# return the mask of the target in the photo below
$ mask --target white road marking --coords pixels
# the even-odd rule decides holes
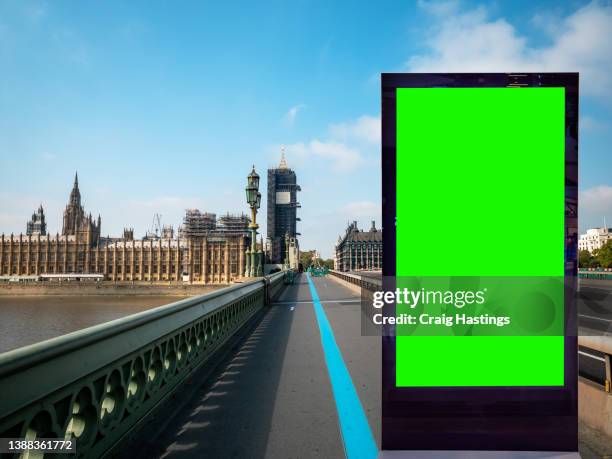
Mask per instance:
[[[593,355],[582,351],[578,351],[578,354],[584,355],[597,360],[605,362],[606,361],[605,358],[598,356]]]
[[[587,315],[579,314],[579,317],[584,317],[589,319],[598,320],[606,322],[611,322],[612,324],[612,320],[608,319],[601,318],[599,317],[591,316]]]
[[[272,304],[277,305],[290,305],[307,304],[311,304],[314,302],[310,301],[282,301],[280,302],[276,302]],[[359,303],[362,301],[359,299],[343,299],[339,300],[325,300],[326,303]]]

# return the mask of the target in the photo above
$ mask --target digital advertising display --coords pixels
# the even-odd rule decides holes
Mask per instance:
[[[563,450],[576,450],[576,333],[575,326],[576,220],[566,209],[576,209],[576,176],[577,74],[383,74],[383,221],[388,231],[384,239],[384,291],[374,295],[384,312],[383,337],[383,449],[444,449],[559,450],[559,438],[547,445],[548,435],[564,435]],[[533,249],[539,253],[539,263],[533,263],[527,255]],[[534,247],[529,247],[527,233],[534,233]]]

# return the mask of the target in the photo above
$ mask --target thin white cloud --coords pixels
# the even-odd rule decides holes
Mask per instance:
[[[581,91],[586,94],[611,96],[612,92],[612,53],[609,46],[612,41],[612,5],[594,1],[554,23],[552,18],[547,18],[547,23],[541,27],[551,36],[552,44],[539,47],[530,46],[526,37],[519,34],[515,27],[504,18],[492,19],[487,9],[483,7],[457,12],[450,9],[435,14],[431,12],[434,22],[431,33],[424,43],[429,52],[410,57],[406,65],[411,72],[513,72],[520,71],[581,72]],[[541,18],[531,22],[537,25]]]
[[[599,215],[601,218],[605,217],[612,218],[612,186],[608,185],[601,185],[587,189],[581,192],[579,198],[579,209],[582,215],[583,211],[586,218],[587,217]]]
[[[590,116],[581,116],[579,122],[579,126],[581,130],[592,131],[605,131],[607,128],[607,124],[604,122],[594,118]]]
[[[284,117],[285,122],[289,125],[293,125],[295,122],[297,118],[298,114],[302,109],[306,108],[306,105],[302,104],[298,104],[290,108],[287,112]]]
[[[319,160],[327,161],[335,172],[350,172],[371,162],[364,152],[375,149],[377,153],[381,138],[380,125],[380,117],[364,115],[353,120],[330,125],[328,129],[329,135],[327,139],[321,140],[316,138],[305,142],[298,142],[286,146],[286,155],[289,162],[303,167],[324,165]],[[274,146],[267,148],[276,156],[280,146]]]
[[[92,63],[90,46],[74,31],[67,28],[62,29],[56,30],[52,33],[51,40],[62,59],[71,64],[86,67]]]
[[[534,14],[530,21],[532,26],[542,32],[549,37],[554,38],[562,33],[562,16],[560,16],[558,11],[556,12],[546,11]]]
[[[367,218],[372,219],[379,220],[381,215],[381,207],[380,203],[376,203],[371,201],[355,201],[347,204],[341,207],[338,211],[339,214],[356,218]]]
[[[344,140],[350,140],[365,141],[374,144],[380,144],[381,136],[381,122],[379,117],[365,115],[348,122],[335,124],[330,126],[330,134],[332,137]]]
[[[293,157],[308,162],[317,159],[324,159],[330,161],[334,170],[340,172],[348,172],[359,166],[364,162],[363,158],[358,150],[343,143],[332,140],[328,141],[322,141],[315,139],[305,143],[301,142],[286,146],[286,154],[290,159]]]
[[[197,208],[205,205],[205,201],[199,198],[175,196],[161,196],[146,200],[134,200],[130,201],[130,205],[137,207],[143,207],[157,209],[169,207],[170,208],[178,208],[184,210],[190,208]]]
[[[57,155],[51,152],[44,152],[40,155],[43,160],[48,161],[54,161],[56,158],[57,160]]]
[[[455,12],[459,9],[460,4],[458,0],[434,1],[436,0],[418,0],[417,4],[419,8],[431,14],[436,15],[447,15],[451,14]]]
[[[579,227],[581,234],[590,228],[602,227],[605,221],[608,226],[612,226],[612,186],[608,185],[599,185],[580,192],[579,197]]]
[[[32,23],[37,24],[44,20],[47,15],[47,10],[46,5],[42,4],[30,4],[25,7],[24,11],[26,16]]]
[[[192,197],[170,196],[160,196],[145,200],[139,200],[133,199],[127,200],[119,205],[121,212],[119,212],[120,218],[115,213],[111,213],[105,218],[106,211],[102,214],[103,234],[120,234],[120,229],[124,226],[133,227],[137,235],[144,235],[146,231],[154,229],[153,216],[158,213],[161,217],[161,221],[162,225],[170,225],[176,230],[180,225],[185,214],[185,210],[189,208],[198,208],[202,210],[207,210],[204,200]]]

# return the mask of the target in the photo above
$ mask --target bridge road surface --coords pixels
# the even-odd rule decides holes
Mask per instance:
[[[599,336],[605,334],[612,334],[612,280],[584,279],[579,279],[580,288],[578,294],[578,313],[579,335],[586,336]],[[381,271],[356,271],[354,274],[364,277],[380,280],[382,279]]]
[[[345,458],[345,453],[338,412],[322,343],[320,330],[307,277],[304,273],[298,277],[295,284],[287,287],[275,303],[266,309],[218,358],[197,372],[119,453],[119,457],[162,458]],[[360,313],[360,299],[357,293],[330,276],[312,279],[362,407],[376,448],[380,448],[381,338],[361,336]]]
[[[578,308],[578,315],[580,330],[579,335],[591,335],[598,336],[604,334],[612,334],[612,280],[579,279],[580,284]]]

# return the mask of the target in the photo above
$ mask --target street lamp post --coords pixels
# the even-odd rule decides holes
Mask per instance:
[[[244,276],[246,277],[250,277],[251,257],[251,252],[249,247],[247,247],[245,253],[245,271]]]
[[[290,268],[290,264],[289,245],[290,241],[289,234],[290,233],[286,232],[285,237],[285,269],[289,269]]]
[[[252,215],[252,220],[249,226],[251,233],[251,245],[250,254],[247,250],[247,277],[258,277],[262,275],[261,258],[261,252],[257,250],[256,245],[257,230],[258,226],[256,222],[257,209],[260,207],[261,201],[261,194],[259,191],[259,176],[255,170],[254,164],[252,170],[247,179],[247,187],[245,187],[247,202],[250,206]],[[248,260],[249,256],[251,262],[249,267]]]

